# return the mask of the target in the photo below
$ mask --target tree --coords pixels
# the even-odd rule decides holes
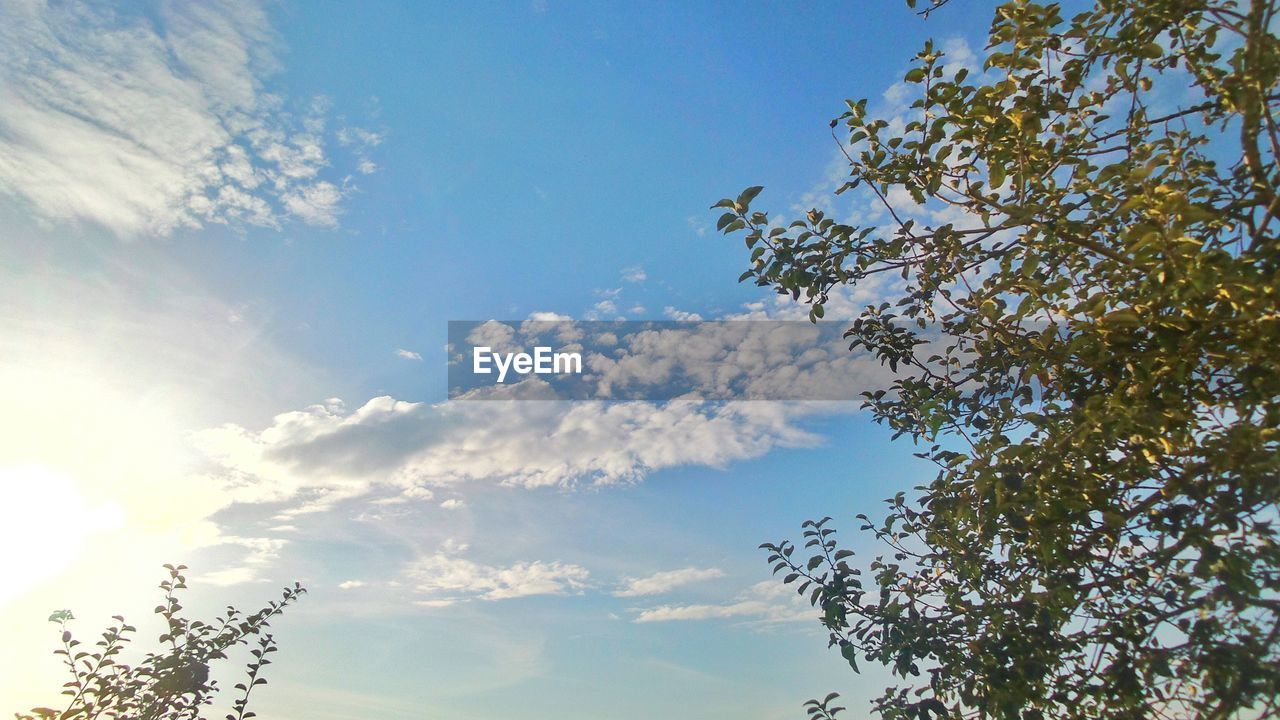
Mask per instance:
[[[165,565],[170,577],[158,586],[165,592],[164,602],[154,610],[165,619],[166,631],[158,637],[163,649],[148,653],[136,666],[117,662],[136,629],[119,616],[95,644],[96,650],[83,650],[66,625],[75,618],[69,610],[58,611],[48,619],[62,627],[61,647],[54,653],[61,656],[72,676],[62,693],[70,698],[64,709],[34,708],[27,714],[16,714],[17,720],[89,720],[96,717],[105,720],[174,720],[198,718],[203,707],[210,704],[218,689],[216,681],[210,679],[210,664],[227,658],[226,651],[235,645],[247,644],[251,637],[257,638],[247,669],[246,681],[234,685],[239,694],[225,720],[246,720],[256,715],[247,708],[252,689],[267,682],[261,669],[272,662],[267,656],[278,650],[272,635],[265,632],[271,620],[307,591],[299,584],[284,589],[281,600],[272,602],[248,616],[231,607],[212,623],[185,619],[176,592],[186,588],[183,566]]]
[[[864,565],[836,542],[830,518],[806,523],[802,554],[791,541],[765,545],[771,563],[819,608],[832,642],[856,671],[859,658],[887,665],[902,681],[873,704],[885,718],[1211,718],[1280,716],[1280,548],[1277,544],[1280,455],[1280,204],[1277,3],[1267,0],[1103,0],[1067,19],[1059,5],[1014,0],[997,7],[982,70],[953,69],[931,43],[917,55],[903,80],[916,97],[905,126],[871,115],[861,99],[831,124],[850,171],[837,193],[853,191],[882,206],[890,228],[842,223],[817,209],[786,226],[751,208],[759,186],[720,202],[720,230],[743,235],[752,259],[742,278],[808,303],[815,322],[833,293],[879,276],[894,278],[890,300],[862,310],[845,337],[892,368],[893,381],[864,395],[873,418],[913,440],[938,469],[933,481],[890,499],[884,521],[863,524],[889,551]],[[811,717],[831,717],[830,698],[808,704]]]

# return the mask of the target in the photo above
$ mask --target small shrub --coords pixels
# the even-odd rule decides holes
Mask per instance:
[[[272,634],[265,632],[270,620],[307,591],[299,584],[284,589],[281,601],[272,601],[253,614],[244,614],[230,606],[211,623],[185,619],[176,593],[186,588],[184,566],[164,565],[170,576],[158,586],[164,591],[164,602],[154,610],[166,620],[167,629],[158,637],[162,650],[147,653],[135,666],[116,661],[137,630],[120,616],[114,616],[115,623],[104,631],[92,650],[83,649],[67,626],[74,617],[68,609],[55,612],[48,619],[61,627],[61,647],[53,652],[62,657],[72,677],[61,694],[70,698],[64,710],[42,707],[16,714],[17,720],[84,719],[176,720],[199,717],[202,706],[210,705],[218,689],[216,681],[210,679],[209,667],[214,661],[227,659],[226,651],[236,644],[254,644],[244,680],[233,687],[240,692],[225,720],[247,720],[256,714],[247,709],[252,689],[267,682],[262,676],[263,667],[272,662],[267,656],[277,650]]]

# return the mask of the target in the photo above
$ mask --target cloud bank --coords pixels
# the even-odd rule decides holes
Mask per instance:
[[[232,424],[196,432],[190,438],[211,462],[206,475],[238,502],[293,502],[286,515],[322,510],[343,499],[355,498],[380,487],[406,497],[421,496],[424,488],[485,481],[525,487],[566,486],[582,483],[602,485],[636,481],[653,471],[683,465],[723,467],[732,462],[761,456],[776,447],[815,446],[820,439],[798,425],[798,420],[821,409],[777,403],[705,404],[693,401],[654,403],[551,402],[413,403],[383,395],[352,411],[337,399],[276,416],[269,427],[256,431]]]
[[[270,49],[274,37],[264,7],[253,0],[216,0],[200,3],[163,3],[153,11],[116,9],[106,5],[17,0],[0,4],[0,192],[20,199],[45,221],[94,223],[122,237],[167,234],[178,228],[227,223],[274,227],[291,218],[322,227],[336,224],[344,194],[343,181],[332,173],[325,147],[323,102],[314,102],[298,116],[285,111],[284,100],[265,91],[262,80],[277,66]]]

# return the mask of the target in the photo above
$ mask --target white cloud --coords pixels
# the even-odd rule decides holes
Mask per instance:
[[[283,517],[326,509],[341,500],[366,494],[378,485],[406,493],[425,486],[481,481],[536,487],[590,482],[600,484],[636,481],[654,470],[692,464],[722,467],[731,462],[760,456],[775,447],[811,445],[818,439],[793,424],[797,418],[818,409],[757,402],[706,405],[691,400],[655,405],[650,403],[455,401],[435,405],[407,402],[386,396],[373,399],[353,412],[334,402],[278,415],[268,427],[257,432],[232,424],[195,433],[191,440],[214,464],[209,474],[228,489],[228,499],[243,502],[295,501]]]
[[[201,573],[200,582],[210,585],[222,587],[242,584],[258,580],[257,575],[252,567],[238,566],[211,572]]]
[[[679,321],[686,321],[695,322],[702,321],[703,317],[699,314],[694,312],[689,312],[680,310],[672,306],[666,306],[663,312],[664,316],[672,320]]]
[[[269,50],[274,38],[264,7],[253,0],[222,0],[207,3],[163,3],[155,14],[74,3],[8,2],[0,10],[0,192],[22,199],[38,216],[51,221],[95,223],[125,238],[211,223],[244,223],[275,228],[289,215],[318,226],[335,224],[343,192],[319,175],[329,165],[321,133],[323,104],[313,104],[300,120],[283,109],[283,101],[263,90],[263,80],[277,65]]]
[[[641,610],[634,620],[635,623],[704,620],[738,618],[748,620],[753,624],[771,624],[801,621],[814,621],[817,612],[791,588],[776,580],[769,580],[755,584],[731,602],[714,604],[663,605]]]
[[[518,562],[508,566],[483,565],[457,556],[455,548],[447,547],[440,551],[413,561],[405,571],[410,584],[419,597],[418,604],[441,606],[472,599],[499,600],[538,595],[563,595],[581,591],[589,578],[589,572],[579,565],[560,562]]]
[[[240,503],[289,502],[278,516],[282,522],[299,514],[324,510],[341,501],[372,494],[376,505],[388,505],[432,497],[432,489],[461,483],[488,482],[530,487],[637,482],[656,470],[688,465],[719,467],[760,456],[777,447],[812,446],[820,441],[798,424],[805,416],[853,411],[852,404],[706,401],[692,396],[665,402],[518,402],[523,397],[546,398],[549,386],[541,380],[530,380],[471,392],[485,401],[454,401],[437,404],[407,402],[388,396],[373,398],[352,412],[338,399],[276,416],[266,427],[254,429],[232,424],[196,432],[191,441],[211,462],[207,476],[229,489],[230,499]],[[720,323],[693,334],[655,329],[618,339],[608,357],[594,352],[589,356],[590,381],[621,398],[636,387],[662,387],[677,377],[697,382],[709,397],[833,397],[829,387],[838,382],[853,392],[880,385],[886,371],[873,358],[849,353],[843,342],[816,348],[813,324]],[[576,323],[528,320],[517,326],[487,321],[471,330],[467,342],[504,349],[518,347],[533,334],[574,331]],[[768,317],[800,310],[762,304],[745,312],[743,317]]]
[[[342,582],[338,585],[339,589],[344,590],[356,589],[367,585],[363,580],[348,580]]]
[[[218,545],[237,545],[246,549],[246,554],[239,564],[216,571],[201,574],[199,581],[218,586],[226,586],[262,580],[261,572],[272,564],[279,556],[281,549],[290,541],[280,538],[224,536],[218,540]]]
[[[370,151],[382,143],[384,139],[384,134],[357,127],[343,127],[336,134],[339,144],[352,150],[356,160],[356,169],[359,173],[367,175],[376,172],[378,168],[377,164],[369,158]]]
[[[466,342],[471,345],[489,347],[496,352],[517,352],[523,350],[515,341],[515,331],[510,325],[491,320],[477,326],[466,336]]]
[[[429,489],[417,486],[411,486],[402,490],[401,496],[409,499],[432,500],[435,494]]]
[[[356,127],[344,127],[338,131],[337,138],[340,144],[365,149],[376,147],[384,141],[384,135],[364,128]]]
[[[337,225],[338,206],[343,196],[336,186],[325,181],[293,187],[281,195],[280,200],[284,208],[290,213],[300,218],[308,224],[332,227]]]
[[[687,223],[693,232],[700,237],[704,237],[709,229],[708,225],[700,216],[691,216],[687,218]]]
[[[647,280],[647,274],[643,267],[639,266],[632,266],[622,269],[622,278],[625,282],[638,283]]]
[[[723,577],[725,573],[717,568],[702,568],[689,567],[676,570],[659,572],[644,578],[625,578],[620,588],[613,593],[616,597],[634,597],[666,593],[675,588],[692,583]]]
[[[549,311],[534,311],[528,316],[528,320],[536,322],[555,322],[570,321],[573,319],[570,316]]]
[[[440,507],[447,510],[453,510],[460,509],[466,506],[465,502],[463,500],[456,498],[452,498],[441,502]]]
[[[615,301],[611,299],[603,299],[594,304],[584,315],[584,318],[589,321],[593,321],[618,318],[618,311]]]
[[[397,349],[395,354],[399,357],[403,359],[417,361],[421,361],[422,357],[419,353],[409,350],[400,348]]]
[[[706,398],[733,399],[858,400],[862,391],[885,382],[888,370],[866,352],[850,352],[846,341],[840,338],[845,326],[833,323],[719,322],[686,327],[644,328],[620,337],[617,349],[588,352],[584,364],[594,397],[670,397],[672,393],[695,392]],[[766,319],[783,311],[802,313],[804,309],[769,307],[761,303],[757,315]],[[754,310],[739,319],[756,319]]]

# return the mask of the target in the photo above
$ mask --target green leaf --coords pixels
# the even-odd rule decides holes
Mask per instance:
[[[842,656],[848,663],[851,668],[856,672],[860,672],[857,661],[857,648],[851,643],[844,643],[839,650]]]
[[[989,169],[990,186],[993,190],[999,188],[1004,184],[1006,177],[1006,167],[1001,163],[993,160]]]
[[[753,186],[744,190],[738,197],[736,203],[744,208],[748,208],[756,196],[764,189],[763,186]]]

